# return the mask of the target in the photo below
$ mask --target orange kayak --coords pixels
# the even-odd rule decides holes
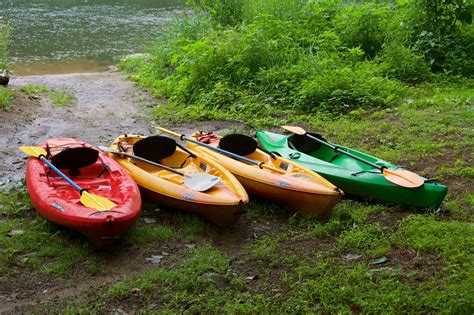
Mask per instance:
[[[256,161],[262,162],[266,165],[276,169],[262,168],[257,165],[250,165],[210,149],[191,142],[187,141],[187,146],[194,151],[198,153],[206,156],[222,165],[232,173],[242,184],[249,193],[261,196],[280,204],[289,209],[303,214],[316,215],[323,215],[329,212],[341,199],[343,195],[342,191],[325,179],[316,173],[293,162],[277,156],[273,157],[260,149],[256,149],[253,153],[243,156]],[[221,138],[215,134],[211,139],[207,138],[206,141],[210,146],[218,147]],[[201,132],[196,132],[189,137],[194,140],[199,140],[204,138],[207,133]]]
[[[238,220],[249,201],[246,191],[232,174],[216,162],[198,153],[176,147],[175,152],[168,152],[169,156],[162,157],[159,161],[153,161],[187,174],[204,173],[220,177],[220,183],[205,191],[196,191],[186,186],[182,176],[155,166],[133,159],[114,154],[113,158],[129,173],[138,185],[143,195],[166,207],[195,213],[220,226],[227,226]],[[135,135],[122,135],[115,139],[111,146],[113,150],[134,154],[134,144],[147,137]],[[149,150],[160,150],[156,147]]]

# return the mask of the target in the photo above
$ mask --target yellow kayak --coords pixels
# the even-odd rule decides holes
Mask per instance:
[[[176,145],[170,149],[166,140],[175,141],[169,138],[156,136],[152,137],[164,138],[164,146],[159,144],[134,146],[138,142],[147,137],[135,135],[122,135],[115,139],[111,146],[113,150],[144,157],[148,160],[155,158],[153,162],[161,164],[186,175],[197,175],[217,177],[221,180],[211,188],[204,191],[197,191],[187,186],[183,176],[162,168],[136,159],[115,154],[111,155],[132,177],[138,185],[143,195],[166,207],[197,213],[206,219],[220,226],[227,226],[237,221],[248,203],[248,195],[242,186],[232,174],[216,162],[198,153]],[[140,147],[140,154],[135,152]]]
[[[258,161],[261,165],[250,165],[190,141],[186,141],[188,148],[217,162],[233,173],[249,193],[264,197],[302,214],[323,215],[330,211],[342,198],[343,192],[318,174],[295,163],[277,156],[272,156],[257,148],[253,153],[242,155],[246,158]],[[208,138],[209,133],[196,132],[191,135],[189,139],[206,143],[215,147],[219,147],[220,137],[214,134]],[[162,128],[158,130],[177,136],[181,136]]]

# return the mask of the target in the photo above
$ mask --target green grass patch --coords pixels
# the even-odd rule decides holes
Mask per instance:
[[[342,251],[354,253],[364,253],[371,256],[380,256],[385,254],[391,250],[390,243],[387,237],[387,234],[379,223],[371,223],[373,224],[356,226],[349,230],[343,232],[339,238],[339,246]]]
[[[441,221],[432,216],[412,215],[401,221],[397,232],[394,236],[394,240],[395,244],[440,255],[444,259],[449,262],[455,262],[464,263],[463,267],[469,268],[473,272],[474,252],[474,228],[473,224],[469,222],[449,221]]]
[[[474,300],[469,296],[472,292],[469,283],[472,279],[472,271],[467,279],[448,280],[449,277],[439,275],[430,281],[421,283],[411,280],[413,276],[399,268],[385,267],[375,267],[362,263],[356,263],[352,265],[340,264],[328,258],[319,257],[314,265],[305,264],[295,269],[297,276],[290,285],[290,293],[283,303],[282,308],[288,310],[297,310],[303,312],[330,312],[347,313],[358,311],[365,313],[376,313],[380,312],[389,313],[420,312],[431,311],[462,312],[473,307]],[[449,282],[444,286],[445,281]]]
[[[161,241],[166,241],[171,239],[176,236],[176,232],[170,226],[158,224],[140,224],[142,225],[135,224],[131,229],[124,234],[123,238],[125,243],[136,244],[144,244]]]
[[[132,290],[138,288],[141,294],[159,296],[162,304],[168,311],[179,312],[211,312],[219,309],[225,312],[245,309],[245,304],[241,306],[235,301],[244,300],[238,293],[243,289],[244,285],[243,281],[228,271],[230,263],[228,257],[216,249],[209,246],[204,246],[191,251],[184,260],[172,269],[156,268],[136,278],[119,282],[108,289],[109,296],[122,299],[133,294]],[[154,302],[145,298],[142,300],[145,304]]]
[[[21,266],[36,269],[42,272],[64,276],[75,264],[85,259],[95,248],[84,239],[73,242],[68,242],[66,237],[71,231],[61,230],[55,225],[39,217],[32,219],[19,219],[5,220],[0,228],[0,264],[5,270],[10,266]]]
[[[50,98],[54,107],[60,108],[68,106],[73,106],[75,105],[77,101],[76,97],[68,92],[64,91],[54,91],[49,94]]]
[[[19,218],[25,215],[29,211],[31,211],[31,202],[26,189],[26,185],[22,182],[14,185],[7,186],[0,190],[0,218]]]
[[[322,237],[337,236],[346,231],[358,225],[365,223],[369,216],[386,211],[385,207],[381,205],[375,205],[347,200],[345,200],[336,205],[331,214],[331,215],[325,218],[302,216],[293,216],[289,222],[293,229],[297,228],[310,233],[311,236],[318,237]]]
[[[473,179],[474,177],[474,167],[470,166],[469,162],[457,159],[451,166],[445,165],[441,166],[437,171],[437,175],[441,178],[445,179],[450,178],[466,178]]]
[[[456,196],[445,202],[445,207],[444,207],[451,218],[457,219],[461,221],[473,221],[474,219],[473,213],[472,209],[474,209],[474,196],[473,192],[468,194]]]
[[[15,94],[10,90],[9,89],[2,86],[0,86],[0,110],[5,111],[7,111],[11,109],[11,105],[12,103],[15,98]]]
[[[31,85],[29,84],[21,87],[21,91],[27,94],[28,97],[33,98],[39,97],[39,95],[45,94],[48,90],[49,89],[45,86],[41,85]]]

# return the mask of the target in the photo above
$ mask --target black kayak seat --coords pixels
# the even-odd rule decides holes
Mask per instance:
[[[289,147],[293,149],[307,154],[315,151],[321,147],[323,145],[318,142],[303,135],[294,134],[289,137],[288,138],[288,143]],[[327,140],[323,138],[320,134],[314,133],[307,133],[313,136],[326,142],[327,142]]]
[[[244,156],[252,153],[256,151],[258,144],[256,140],[251,137],[241,134],[232,134],[224,136],[220,139],[219,146],[222,149],[238,155]]]
[[[155,135],[157,136],[150,136],[142,139],[136,142],[133,147],[133,151],[135,155],[156,163],[160,163],[160,160],[167,157],[173,155],[176,150],[176,144],[175,140],[167,137],[161,136]]]
[[[98,159],[99,155],[98,151],[92,148],[88,147],[75,147],[71,148],[66,148],[60,152],[51,157],[51,161],[53,165],[60,169],[76,170],[76,172],[81,168],[94,164]]]

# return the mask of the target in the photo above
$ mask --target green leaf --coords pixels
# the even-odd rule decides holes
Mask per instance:
[[[459,20],[463,23],[467,24],[471,24],[472,22],[472,13],[466,10],[464,11],[462,11],[459,16]]]

